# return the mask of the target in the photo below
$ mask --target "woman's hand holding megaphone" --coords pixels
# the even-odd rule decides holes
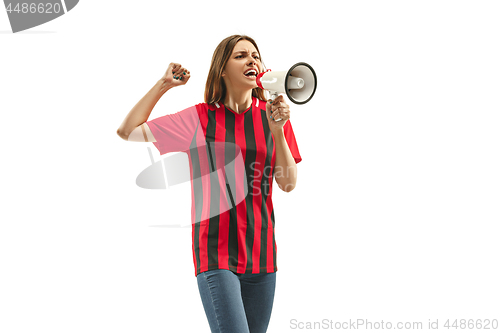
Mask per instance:
[[[274,101],[270,99],[266,105],[266,112],[268,119],[269,126],[272,134],[277,134],[282,131],[283,127],[290,117],[290,111],[289,107],[284,100],[283,95],[279,95]]]

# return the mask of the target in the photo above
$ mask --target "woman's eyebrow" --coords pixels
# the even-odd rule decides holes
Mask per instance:
[[[241,53],[248,54],[248,51],[245,51],[241,50],[239,51],[235,51],[234,54]],[[256,51],[252,52],[252,54],[259,54],[257,53],[259,52]]]

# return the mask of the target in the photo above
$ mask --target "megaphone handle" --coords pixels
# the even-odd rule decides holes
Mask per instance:
[[[279,95],[278,92],[274,91],[270,91],[270,95],[272,100],[274,101]],[[281,119],[275,119],[275,121],[280,121],[283,119],[279,118]]]

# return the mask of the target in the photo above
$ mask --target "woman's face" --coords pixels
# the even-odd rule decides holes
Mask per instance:
[[[235,88],[244,89],[252,89],[257,87],[256,78],[257,74],[263,71],[262,65],[260,61],[260,56],[252,43],[246,40],[240,40],[235,46],[230,57],[227,62],[222,75],[225,82],[226,86],[231,85]],[[256,72],[252,74],[247,71],[253,68]]]

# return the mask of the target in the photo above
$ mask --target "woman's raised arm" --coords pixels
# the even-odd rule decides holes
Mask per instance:
[[[163,76],[137,104],[133,108],[124,119],[117,131],[118,136],[125,140],[132,141],[144,141],[144,134],[147,136],[149,142],[155,141],[153,136],[148,126],[146,125],[141,128],[141,125],[147,121],[155,105],[165,92],[174,87],[186,84],[190,77],[190,72],[179,64],[175,63],[171,63]],[[142,136],[135,135],[141,131],[141,135]],[[145,132],[146,133],[142,133],[143,127]],[[134,134],[130,137],[133,132]]]

